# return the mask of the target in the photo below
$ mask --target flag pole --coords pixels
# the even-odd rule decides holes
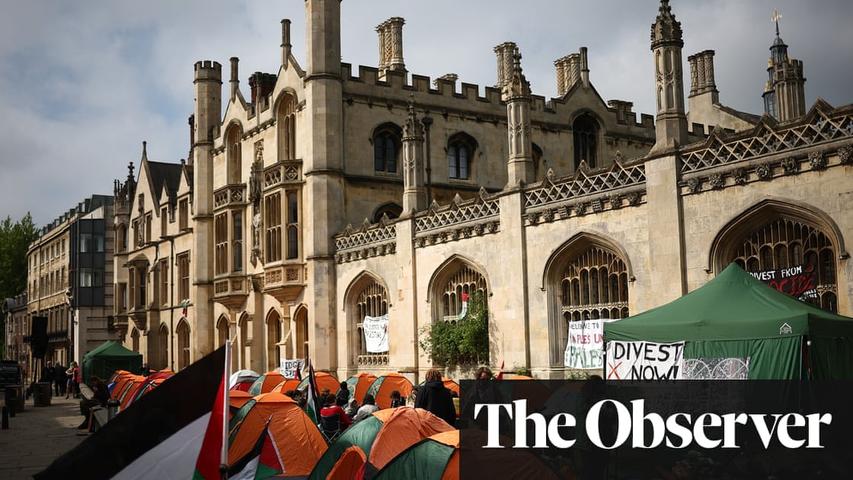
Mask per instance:
[[[222,415],[222,446],[220,454],[220,470],[223,480],[227,480],[228,464],[228,425],[229,427],[228,417],[230,397],[230,385],[232,346],[233,341],[230,337],[230,328],[229,331],[229,337],[225,343],[225,358],[223,387],[224,393],[224,398]]]

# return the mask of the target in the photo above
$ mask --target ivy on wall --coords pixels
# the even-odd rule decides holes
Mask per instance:
[[[447,366],[462,365],[489,364],[489,352],[488,311],[482,292],[475,292],[470,298],[466,315],[462,318],[455,321],[437,321],[421,329],[419,337],[419,345],[435,364]]]

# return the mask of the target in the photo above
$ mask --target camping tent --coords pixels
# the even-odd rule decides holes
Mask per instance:
[[[132,351],[124,347],[119,343],[114,341],[107,341],[85,355],[83,359],[82,371],[84,381],[89,380],[93,375],[103,379],[108,379],[115,371],[120,369],[138,373],[141,371],[142,363],[142,355]]]
[[[406,377],[399,373],[390,373],[379,377],[371,384],[366,393],[372,394],[375,399],[376,405],[381,409],[391,408],[391,395],[393,391],[399,391],[404,400],[411,395],[413,387],[412,383]]]
[[[684,373],[704,369],[705,374],[686,378],[726,378],[714,372],[727,361],[742,362],[741,369],[745,366],[748,379],[801,379],[810,374],[814,379],[853,378],[853,319],[830,313],[793,298],[766,285],[733,263],[707,284],[672,302],[638,315],[603,325],[608,350],[614,347],[612,342],[637,342],[672,343],[683,342]],[[733,368],[731,363],[721,370]]]

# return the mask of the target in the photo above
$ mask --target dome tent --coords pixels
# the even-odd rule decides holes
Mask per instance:
[[[677,300],[635,316],[604,324],[604,334],[608,349],[613,341],[628,342],[643,341],[661,343],[684,342],[684,359],[748,359],[748,379],[802,379],[809,375],[815,379],[853,378],[853,319],[827,312],[779,292],[758,280],[735,264],[731,264],[713,280]]]

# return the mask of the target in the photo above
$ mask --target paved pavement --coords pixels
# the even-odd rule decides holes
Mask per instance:
[[[9,430],[0,430],[0,479],[8,480],[31,479],[34,474],[44,469],[55,459],[81,442],[85,438],[76,427],[82,420],[79,410],[79,399],[67,399],[63,397],[53,397],[51,407],[33,407],[32,398],[27,402],[24,412],[9,419]],[[0,392],[0,398],[4,397]]]

